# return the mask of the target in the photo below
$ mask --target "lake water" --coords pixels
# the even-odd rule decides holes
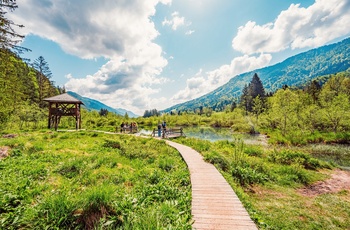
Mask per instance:
[[[239,138],[241,139],[247,144],[267,145],[267,139],[265,135],[260,135],[258,134],[254,135],[238,133],[232,131],[231,129],[227,128],[223,128],[201,127],[184,127],[183,130],[186,136],[189,137],[197,138],[199,139],[213,141],[211,142],[222,140],[227,140],[231,141],[235,139],[235,138]],[[152,130],[146,129],[141,129],[139,133],[141,134],[139,135],[150,135],[152,134]]]

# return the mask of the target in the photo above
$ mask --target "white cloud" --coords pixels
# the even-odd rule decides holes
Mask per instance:
[[[185,18],[179,16],[179,12],[175,12],[171,14],[172,18],[169,20],[165,18],[163,22],[162,23],[163,27],[165,25],[171,26],[174,31],[177,30],[178,27],[186,25],[185,24]],[[189,24],[190,26],[190,23]]]
[[[349,34],[350,16],[350,0],[316,0],[315,3],[307,8],[300,7],[300,4],[291,4],[287,10],[281,12],[274,22],[261,25],[257,25],[256,22],[250,21],[243,26],[239,27],[237,35],[232,41],[232,45],[234,49],[246,54],[266,52],[278,52],[290,48],[294,49],[298,48],[313,47],[321,46],[334,39]]]
[[[172,98],[173,103],[181,103],[201,96],[221,86],[229,81],[233,77],[239,74],[263,67],[269,64],[272,58],[271,54],[261,54],[258,57],[245,55],[240,57],[235,58],[231,61],[230,65],[224,65],[219,68],[215,70],[204,73],[201,69],[194,77],[187,79],[187,84],[186,88],[180,91],[175,95]]]
[[[196,31],[192,30],[189,30],[184,34],[189,35],[190,35],[194,33]]]
[[[159,76],[163,69],[167,65],[167,61],[163,56],[162,48],[153,41],[159,34],[150,18],[155,15],[157,3],[171,4],[172,0],[133,0],[125,1],[63,0],[22,0],[17,10],[11,15],[14,22],[25,25],[24,33],[37,35],[55,42],[60,45],[65,52],[82,58],[91,59],[103,57],[109,60],[97,73],[77,79],[70,75],[66,76],[68,80],[66,88],[83,95],[97,99],[113,107],[118,107],[132,110],[137,113],[143,113],[143,109],[149,107],[152,102],[151,95],[157,93],[159,85],[168,80]],[[180,26],[181,22],[176,22],[174,26]]]
[[[65,78],[70,79],[74,78],[73,77],[71,73],[70,73],[66,75],[65,74]]]

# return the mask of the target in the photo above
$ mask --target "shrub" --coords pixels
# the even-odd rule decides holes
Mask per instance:
[[[295,152],[288,150],[284,150],[280,152],[277,152],[276,149],[273,153],[268,156],[269,161],[276,163],[287,165],[298,164],[302,166],[306,169],[316,170],[317,168],[321,168],[322,165],[318,159],[312,158],[307,154],[300,152]]]
[[[306,185],[310,183],[312,180],[311,176],[309,175],[305,169],[304,169],[299,165],[293,164],[295,165],[287,166],[283,166],[278,170],[277,171],[278,174],[283,175],[284,175],[282,179],[281,178],[280,183],[287,185],[290,185],[291,183],[292,182],[301,183]]]
[[[265,174],[257,172],[257,171],[251,168],[247,167],[246,167],[237,166],[232,169],[231,174],[233,177],[237,179],[241,186],[246,187],[246,186],[258,183],[263,183],[268,180],[268,178]]]
[[[261,147],[255,146],[248,146],[250,147],[246,147],[244,150],[244,154],[245,153],[250,156],[261,157],[263,154],[263,149],[262,151]]]
[[[120,149],[122,148],[120,142],[118,141],[108,140],[107,139],[103,145],[103,147],[108,148]]]
[[[204,155],[204,160],[219,167],[220,169],[224,171],[228,171],[229,167],[229,163],[227,159],[222,155],[221,155],[214,151],[213,151],[209,153]]]
[[[162,158],[164,159],[160,159],[159,164],[159,168],[161,168],[163,170],[168,172],[174,168],[175,166],[174,160],[167,158]]]

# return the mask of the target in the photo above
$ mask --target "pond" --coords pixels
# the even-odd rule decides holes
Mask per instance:
[[[264,135],[257,134],[253,135],[249,134],[233,132],[231,129],[227,128],[200,127],[184,127],[183,130],[185,134],[187,137],[191,137],[199,139],[213,141],[211,142],[222,140],[227,140],[231,141],[235,139],[235,138],[239,138],[241,139],[247,144],[267,145],[267,137]],[[152,130],[148,129],[141,129],[139,133],[141,134],[139,135],[150,135],[152,134]]]

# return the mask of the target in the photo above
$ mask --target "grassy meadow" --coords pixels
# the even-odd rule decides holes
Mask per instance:
[[[191,189],[188,170],[179,153],[162,141],[125,135],[111,135],[100,133],[83,131],[77,132],[53,132],[46,130],[33,132],[20,132],[13,138],[0,138],[0,146],[9,146],[9,156],[0,160],[0,229],[191,229],[191,216],[190,212],[191,196]]]
[[[336,163],[328,158],[336,157],[326,148],[313,147],[315,148],[276,146],[267,148],[262,146],[245,145],[241,140],[212,142],[189,138],[182,138],[175,141],[192,147],[202,154],[205,160],[215,165],[231,185],[248,211],[251,217],[260,229],[348,229],[350,225],[350,190],[340,189],[339,191],[322,193],[313,195],[303,194],[303,189],[312,188],[311,184],[330,178],[330,174],[336,169]],[[346,150],[342,149],[334,150],[340,158],[348,156],[350,152],[350,148]]]

